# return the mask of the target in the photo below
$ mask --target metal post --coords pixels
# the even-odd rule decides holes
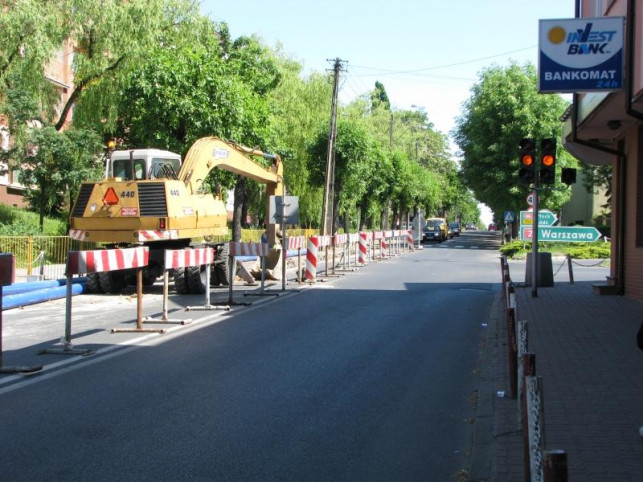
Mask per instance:
[[[572,262],[571,255],[569,254],[566,255],[568,265],[568,269],[570,284],[574,284],[574,279],[572,266]]]
[[[229,273],[229,293],[228,304],[231,305],[233,304],[233,293],[234,277],[235,273],[234,272],[235,260],[234,256],[229,256],[228,259],[229,267],[228,265]],[[262,271],[262,284],[263,282],[263,269]]]
[[[285,189],[282,197],[281,210],[281,221],[282,243],[282,291],[286,291],[286,272],[287,250],[286,228],[285,217],[285,204],[286,200]]]
[[[535,171],[534,179],[533,194],[533,220],[532,243],[532,264],[531,283],[532,287],[531,291],[532,297],[537,297],[537,289],[538,245],[539,207],[538,194],[538,177],[539,173]]]
[[[72,275],[67,273],[66,278],[66,296],[65,319],[65,327],[64,344],[64,348],[66,349],[71,347],[71,326],[72,304]]]

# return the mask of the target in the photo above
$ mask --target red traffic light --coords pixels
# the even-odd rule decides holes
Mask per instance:
[[[531,138],[523,138],[519,143],[519,156],[520,166],[518,174],[519,179],[523,182],[529,183],[533,182],[535,175],[535,140]]]
[[[540,181],[544,184],[552,184],[555,182],[556,148],[556,138],[545,138],[541,140],[541,150],[540,154],[541,158],[540,175]]]
[[[534,162],[534,159],[532,155],[528,154],[524,154],[521,158],[521,164],[528,167],[531,166],[533,166]]]

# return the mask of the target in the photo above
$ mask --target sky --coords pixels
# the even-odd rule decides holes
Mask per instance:
[[[492,66],[508,66],[512,61],[537,65],[538,20],[574,18],[575,0],[327,0],[320,2],[301,0],[200,0],[201,12],[216,21],[226,21],[233,37],[256,35],[269,47],[280,45],[283,52],[303,64],[305,74],[312,71],[323,72],[331,69],[335,58],[346,61],[344,71],[340,75],[340,101],[346,103],[372,90],[376,81],[383,83],[394,109],[423,109],[436,130],[448,135],[455,126],[455,119],[461,112],[462,103],[469,97],[471,87],[478,82],[481,71]]]

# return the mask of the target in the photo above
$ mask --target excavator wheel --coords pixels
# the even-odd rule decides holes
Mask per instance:
[[[185,277],[187,280],[188,287],[191,294],[203,294],[206,292],[205,279],[206,274],[205,271],[205,266],[192,266],[185,268]]]
[[[186,268],[177,268],[171,271],[172,276],[174,281],[175,289],[178,294],[188,294],[190,293],[186,275]]]
[[[102,291],[100,286],[99,277],[99,273],[93,272],[87,274],[86,278],[85,287],[89,293],[101,293]]]
[[[121,292],[125,285],[125,277],[121,271],[109,271],[105,272],[98,272],[98,278],[101,290],[105,293],[114,294],[121,293]]]
[[[215,266],[216,276],[220,284],[227,286],[230,284],[230,279],[228,267],[229,246],[227,243],[221,245],[216,249],[215,258]]]

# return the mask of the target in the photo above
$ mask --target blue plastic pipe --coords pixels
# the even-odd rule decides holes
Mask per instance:
[[[6,287],[3,288],[3,292],[2,305],[3,311],[9,309],[30,305],[56,299],[64,298],[66,295],[66,285],[53,287],[4,296]],[[85,290],[85,283],[72,283],[72,295],[82,294]]]
[[[4,296],[17,294],[32,291],[41,290],[46,288],[50,288],[64,286],[66,285],[66,279],[60,279],[58,280],[48,280],[29,282],[14,283],[3,287],[3,294]],[[76,284],[86,282],[86,278],[82,277],[77,277],[72,279],[72,283]]]

